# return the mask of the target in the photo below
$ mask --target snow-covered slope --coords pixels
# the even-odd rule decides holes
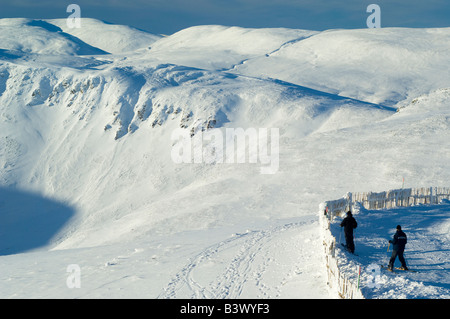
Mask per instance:
[[[141,49],[150,47],[154,42],[162,38],[162,36],[153,34],[127,26],[121,25],[117,25],[108,23],[94,19],[86,18],[82,18],[80,22],[81,26],[80,28],[68,28],[66,19],[49,19],[45,21],[58,27],[64,32],[73,36],[92,46],[113,54],[118,54],[135,51]]]
[[[236,65],[245,63],[249,59],[264,56],[268,53],[278,50],[283,45],[292,41],[297,41],[318,33],[315,31],[286,29],[282,28],[274,29],[252,29],[236,27],[216,26],[198,26],[185,29],[162,39],[153,44],[150,49],[149,55],[144,55],[143,58],[162,59],[167,62],[178,64],[187,65],[199,68],[224,70],[233,68]]]
[[[257,76],[267,76],[325,91],[376,103],[392,105],[404,99],[412,99],[431,90],[442,87],[448,87],[448,71],[446,66],[450,64],[450,57],[447,44],[450,40],[450,28],[432,29],[384,28],[380,29],[344,30],[332,30],[323,32],[303,40],[289,43],[268,56],[255,59],[237,67],[237,72]]]
[[[248,29],[218,26],[193,27],[160,39],[127,28],[84,19],[81,30],[64,29],[63,20],[2,19],[0,27],[15,33],[1,33],[0,75],[0,224],[9,226],[0,231],[1,279],[0,296],[7,297],[305,297],[334,297],[327,287],[316,212],[318,203],[348,192],[396,188],[404,176],[408,185],[446,185],[450,176],[446,166],[449,156],[449,76],[439,64],[448,63],[449,29],[422,30],[388,29],[377,35],[368,30],[348,30],[321,32],[281,29]],[[275,174],[260,174],[263,163],[174,163],[172,132],[181,128],[195,137],[215,127],[223,132],[228,128],[279,128],[279,163]],[[68,289],[65,280],[69,263],[81,266],[81,289]],[[431,50],[412,48],[409,42],[396,41],[404,37],[426,39]],[[374,51],[367,51],[376,41],[386,56],[398,59],[398,63],[377,57]],[[380,63],[384,66],[371,73],[372,84],[365,82],[362,70]],[[49,224],[33,223],[40,216],[47,216]],[[405,66],[420,61],[417,72]],[[336,41],[334,51],[325,43]],[[434,58],[422,59],[432,51]],[[390,107],[374,103],[389,102]],[[390,67],[400,65],[395,72]]]
[[[2,31],[0,37],[1,45],[1,49],[15,52],[41,54],[46,55],[81,55],[104,54],[105,52],[98,48],[91,46],[77,38],[65,33],[61,32],[61,29],[43,20],[17,19],[0,19],[0,27]]]
[[[147,32],[126,26],[110,24],[95,19],[85,18],[81,18],[81,28],[68,28],[66,19],[44,19],[40,20],[24,19],[0,19],[0,26],[2,32],[0,36],[1,44],[1,49],[30,53],[49,55],[95,55],[108,53],[119,54],[127,52],[131,52],[150,47],[152,43],[162,38],[161,36],[152,34]]]
[[[4,138],[15,143],[22,150],[14,161],[25,162],[21,169],[11,167],[1,172],[4,185],[20,184],[27,188],[42,190],[89,207],[84,209],[95,227],[113,205],[116,217],[129,214],[128,203],[116,192],[125,192],[140,210],[146,210],[153,195],[160,200],[161,195],[170,195],[199,179],[190,175],[191,166],[179,167],[171,160],[171,132],[176,128],[184,128],[192,135],[214,127],[243,127],[280,128],[284,138],[301,138],[317,131],[330,131],[330,121],[337,122],[332,128],[342,128],[367,124],[375,118],[382,119],[394,112],[375,105],[330,95],[297,86],[171,65],[160,65],[140,71],[130,68],[107,67],[103,70],[78,72],[64,70],[34,69],[10,65],[2,71],[9,75],[1,99],[2,105],[17,105],[14,109],[4,106],[2,113],[7,134]],[[85,238],[90,233],[103,242],[110,242],[115,236],[101,236],[86,229],[79,229]],[[135,194],[125,185],[141,184],[146,196]],[[31,129],[24,131],[14,129],[18,122]],[[159,219],[152,214],[146,218],[151,224]],[[252,174],[258,173],[259,166],[247,169]],[[198,171],[201,175],[214,168],[206,167]],[[13,84],[21,79],[20,92]],[[235,169],[226,166],[226,171]],[[211,219],[220,218],[212,214]],[[71,154],[68,158],[61,154]],[[74,241],[73,233],[69,241]]]

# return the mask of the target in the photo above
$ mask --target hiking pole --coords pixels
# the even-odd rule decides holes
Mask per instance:
[[[361,270],[361,266],[359,266],[358,280],[357,283],[357,289],[359,289],[360,284]]]
[[[389,265],[389,255],[386,255],[387,259],[387,264]],[[388,242],[388,245],[387,252],[389,252],[390,246],[390,242]],[[387,267],[389,268],[389,266]]]

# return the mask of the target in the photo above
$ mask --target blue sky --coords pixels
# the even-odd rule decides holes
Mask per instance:
[[[281,27],[316,30],[321,30],[339,28],[366,28],[366,20],[369,15],[366,11],[367,6],[372,3],[380,5],[381,11],[381,27],[450,27],[450,0],[300,0],[72,0],[68,1],[60,0],[0,0],[0,18],[15,17],[38,18],[64,18],[69,15],[66,11],[67,6],[72,3],[77,4],[81,7],[81,17],[95,18],[113,23],[129,25],[155,33],[170,34],[190,26],[208,24],[234,25],[245,27]]]

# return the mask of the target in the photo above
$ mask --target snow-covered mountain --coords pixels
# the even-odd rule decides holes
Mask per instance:
[[[384,190],[400,186],[403,176],[409,186],[448,185],[450,76],[450,29],[404,29],[311,31],[283,29],[250,29],[220,26],[196,26],[165,37],[85,18],[80,29],[69,29],[63,20],[1,19],[0,24],[0,214],[0,263],[2,268],[0,292],[1,297],[286,297],[334,297],[327,288],[316,211],[319,203],[351,191]],[[172,153],[176,143],[171,134],[181,128],[194,137],[210,131],[223,132],[227,129],[279,129],[279,166],[275,174],[260,174],[262,162],[252,163],[175,163]],[[81,289],[68,289],[66,266],[73,264],[81,266]]]

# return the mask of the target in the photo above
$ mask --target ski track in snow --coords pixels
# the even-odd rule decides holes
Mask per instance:
[[[247,285],[257,287],[256,298],[266,298],[281,297],[281,288],[287,281],[287,277],[302,274],[298,265],[285,272],[278,266],[276,270],[282,272],[274,275],[269,268],[271,263],[276,263],[273,246],[277,247],[281,244],[285,246],[294,244],[285,240],[287,235],[291,237],[301,233],[301,228],[309,223],[301,222],[283,225],[266,230],[249,231],[245,233],[237,234],[230,238],[210,246],[198,254],[175,275],[157,298],[207,298],[224,299],[228,298],[233,299],[245,297],[245,292]],[[213,267],[222,267],[222,271],[216,272],[208,279],[208,271]],[[266,283],[266,276],[270,280],[278,280],[277,284]],[[292,246],[288,249],[293,251]]]

